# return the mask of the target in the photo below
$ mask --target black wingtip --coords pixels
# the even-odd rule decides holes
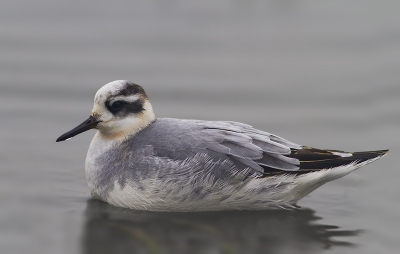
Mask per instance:
[[[385,149],[387,150],[382,150],[380,151],[382,155],[386,155],[389,151],[389,149]]]
[[[287,157],[297,158],[300,162],[300,171],[312,171],[329,168],[333,168],[357,162],[355,163],[359,164],[377,158],[381,158],[387,154],[389,150],[364,151],[362,152],[347,152],[335,150],[326,150],[311,148],[307,147],[307,148],[299,150],[294,151]]]
[[[363,156],[371,158],[380,157],[386,155],[389,151],[389,149],[387,149],[385,150],[368,151],[362,152],[357,152],[351,153],[354,155],[352,156],[360,155],[358,156]]]
[[[283,174],[304,174],[317,171],[324,169],[329,169],[347,165],[352,164],[350,163],[358,164],[366,162],[368,163],[380,158],[386,155],[389,151],[388,149],[384,150],[369,151],[357,152],[347,152],[336,150],[329,150],[317,149],[310,147],[303,147],[303,149],[292,149],[292,153],[290,155],[286,155],[287,157],[294,158],[298,159],[300,163],[300,169],[295,171],[284,171],[277,169],[269,167],[263,167],[265,171],[263,177],[267,177],[272,175]]]

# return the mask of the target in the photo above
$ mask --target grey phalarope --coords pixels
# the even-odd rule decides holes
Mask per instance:
[[[179,211],[246,210],[267,209],[276,207],[287,208],[293,207],[297,201],[323,184],[343,176],[384,156],[389,150],[362,152],[349,152],[317,149],[296,144],[280,137],[254,128],[243,123],[222,121],[209,121],[156,118],[149,100],[143,88],[127,81],[120,80],[108,83],[96,93],[92,112],[89,118],[77,127],[59,137],[57,142],[66,140],[78,134],[93,128],[98,130],[91,143],[86,157],[85,174],[91,192],[94,197],[116,206],[141,210],[164,211]]]

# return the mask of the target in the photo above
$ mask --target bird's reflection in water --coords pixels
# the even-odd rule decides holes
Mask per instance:
[[[269,211],[243,211],[221,212],[181,213],[168,213],[137,211],[114,207],[100,201],[91,199],[87,203],[86,216],[82,238],[82,247],[83,253],[175,253],[285,253],[318,253],[323,249],[327,249],[333,246],[354,246],[350,242],[333,240],[337,236],[343,237],[359,235],[359,230],[350,231],[342,230],[335,226],[325,225],[314,223],[321,218],[315,215],[313,210],[303,209],[288,211],[283,210]]]

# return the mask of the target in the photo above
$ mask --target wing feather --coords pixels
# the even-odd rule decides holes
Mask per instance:
[[[271,168],[275,170],[292,171],[298,170],[299,161],[298,159],[285,156],[291,154],[291,148],[294,147],[300,148],[301,146],[271,134],[253,128],[249,125],[233,122],[204,122],[200,123],[204,126],[204,133],[214,136],[211,142],[215,142],[219,145],[212,144],[208,149],[226,155],[237,164],[242,164],[239,166],[243,167],[243,165],[260,172],[262,167],[262,172]]]
[[[235,165],[239,166],[239,168],[243,170],[249,168],[259,173],[263,173],[264,171],[264,169],[258,164],[252,160],[248,158],[239,157],[232,155],[227,156],[233,161]],[[238,165],[238,164],[242,164],[243,165]],[[244,165],[244,167],[241,166]]]
[[[248,158],[253,160],[257,159],[261,159],[262,157],[263,152],[260,147],[250,143],[240,143],[242,144],[225,141],[220,144],[225,147],[229,148],[229,154],[231,154],[239,157]]]
[[[221,165],[223,161],[230,162],[235,170],[254,176],[279,171],[286,172],[290,172],[298,170],[299,161],[298,158],[288,157],[294,147],[299,148],[303,147],[271,134],[255,129],[249,125],[235,122],[224,122],[170,119],[159,119],[142,134],[148,135],[143,139],[148,138],[154,141],[153,146],[156,156],[183,162],[190,158],[200,154],[204,154],[208,156],[215,165]],[[216,174],[218,170],[226,170],[231,171],[232,167],[213,166],[212,172]]]
[[[264,152],[278,154],[289,154],[291,153],[291,149],[287,146],[280,144],[269,139],[268,137],[255,134],[249,134],[249,135],[253,140],[253,144],[259,146]]]
[[[255,162],[259,163],[258,164],[279,170],[290,171],[298,170],[300,168],[299,167],[295,165],[299,163],[297,162],[296,164],[290,163],[281,158],[274,156],[271,154],[264,153],[263,157]]]

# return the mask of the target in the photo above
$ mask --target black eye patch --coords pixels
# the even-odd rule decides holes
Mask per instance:
[[[142,99],[131,103],[127,103],[125,107],[123,108],[125,109],[127,114],[132,113],[138,113],[144,111]]]
[[[111,104],[110,103],[108,100],[105,104],[108,110],[112,113],[113,113],[113,114],[118,112],[123,107],[128,103],[124,101],[117,101]]]
[[[113,115],[117,116],[122,117],[131,113],[138,113],[144,110],[142,100],[138,100],[133,102],[120,101],[116,101],[111,104],[108,100],[105,104],[107,108]]]

